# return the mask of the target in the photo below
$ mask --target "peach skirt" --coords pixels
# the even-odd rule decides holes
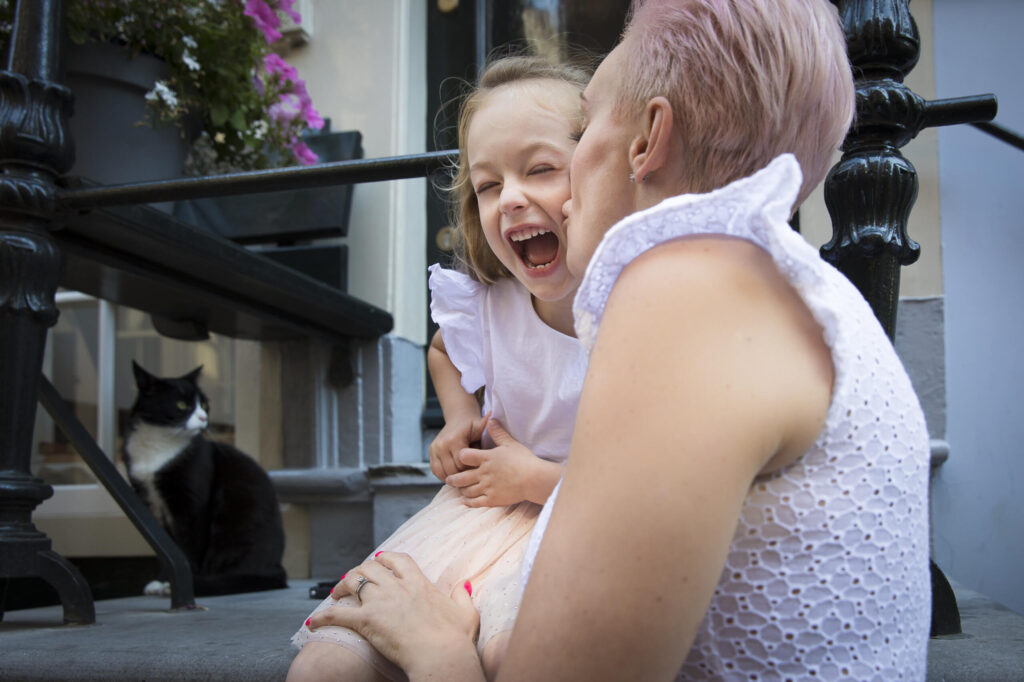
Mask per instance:
[[[427,577],[447,594],[468,580],[473,586],[473,601],[480,614],[479,653],[494,635],[512,628],[518,611],[521,588],[521,564],[524,552],[541,506],[526,501],[507,507],[472,508],[465,506],[457,490],[445,484],[430,503],[407,521],[376,550],[405,552],[415,560]],[[290,641],[300,648],[309,641],[332,642],[351,649],[382,674],[393,680],[405,680],[405,675],[358,634],[346,628],[331,626],[319,628],[314,632],[303,625]],[[329,596],[314,609],[313,614],[331,607],[348,608],[359,605],[353,596],[336,601]]]

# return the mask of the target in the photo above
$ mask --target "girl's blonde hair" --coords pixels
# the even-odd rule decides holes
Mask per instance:
[[[487,66],[480,78],[478,84],[463,100],[458,117],[459,162],[455,176],[448,189],[450,193],[450,219],[454,227],[453,251],[458,264],[473,278],[487,285],[511,275],[490,248],[483,233],[476,197],[469,175],[467,138],[469,128],[474,116],[482,107],[489,94],[505,86],[532,81],[550,80],[570,85],[582,92],[589,80],[590,72],[577,66],[552,63],[540,57],[526,56],[511,56],[495,60]]]

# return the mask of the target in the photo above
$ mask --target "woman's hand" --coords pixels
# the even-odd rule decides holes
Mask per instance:
[[[447,476],[445,483],[459,489],[467,506],[474,507],[508,506],[526,500],[539,504],[544,504],[562,474],[562,465],[539,458],[528,448],[511,436],[497,420],[491,419],[487,426],[496,447],[485,450],[465,447],[457,455],[464,471]]]
[[[450,596],[443,593],[427,579],[413,560],[407,554],[382,552],[346,574],[333,593],[334,599],[355,594],[363,577],[368,580],[358,593],[360,606],[339,606],[326,609],[311,617],[307,627],[314,629],[327,625],[341,626],[354,630],[367,639],[379,652],[404,670],[411,680],[422,679],[484,680],[475,644],[479,628],[479,616],[470,598],[471,587],[468,582],[457,587]]]
[[[429,447],[429,454],[431,470],[439,480],[444,481],[450,476],[464,470],[467,467],[460,463],[458,455],[460,451],[473,445],[478,444],[487,425],[490,414],[481,417],[475,416],[460,420],[447,421]]]

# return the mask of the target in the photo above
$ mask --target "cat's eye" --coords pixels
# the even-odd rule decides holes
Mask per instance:
[[[184,401],[179,401],[175,404],[178,409],[183,411],[188,409],[188,404]]]
[[[207,401],[203,400],[200,404],[201,408],[205,411],[209,411],[209,406]]]

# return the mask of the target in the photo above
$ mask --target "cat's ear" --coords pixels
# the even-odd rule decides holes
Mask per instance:
[[[132,363],[132,367],[136,385],[141,392],[146,392],[152,389],[155,383],[155,377],[144,369],[133,360]]]
[[[196,368],[181,378],[197,385],[198,378],[204,365],[201,365]]]

